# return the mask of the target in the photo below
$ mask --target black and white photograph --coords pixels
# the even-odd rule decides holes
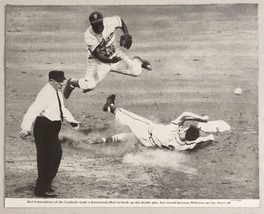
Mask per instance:
[[[66,5],[6,4],[4,8],[5,15],[4,42],[4,117],[4,206],[12,208],[29,207],[247,207],[259,208],[260,204],[260,98],[259,12],[260,2],[238,3],[198,3],[193,4],[175,3],[153,4],[149,2],[138,4],[78,4]]]

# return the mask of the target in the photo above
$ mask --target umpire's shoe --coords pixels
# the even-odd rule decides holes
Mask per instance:
[[[104,106],[103,107],[103,111],[108,111],[108,106],[109,108],[111,104],[116,104],[114,103],[115,99],[115,94],[111,94],[113,95],[108,96],[107,100]]]
[[[41,192],[43,193],[37,192],[35,192],[35,196],[46,198],[53,198],[57,197],[57,194],[54,192],[48,191],[46,192]]]
[[[134,59],[139,59],[140,60],[142,64],[141,63],[141,67],[147,70],[151,71],[152,69],[150,62],[141,58],[138,56],[134,56],[133,60]]]
[[[71,93],[74,89],[76,87],[72,86],[71,82],[71,78],[69,79],[68,80],[65,87],[63,92],[65,99],[68,99],[69,98]]]

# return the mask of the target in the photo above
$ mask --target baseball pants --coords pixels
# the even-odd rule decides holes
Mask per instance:
[[[117,108],[115,112],[115,117],[117,121],[124,125],[127,125],[134,134],[144,146],[148,147],[152,147],[156,146],[152,141],[152,139],[149,132],[153,125],[152,121],[149,120],[133,113],[126,110],[122,108]]]
[[[58,171],[62,155],[62,151],[61,144],[58,138],[59,132],[61,128],[61,121],[51,121],[45,117],[37,117],[36,121],[35,121],[33,133],[34,133],[35,140],[37,152],[37,161],[38,177],[36,182],[35,193],[41,194],[46,192],[51,186],[52,181],[55,177]]]
[[[94,89],[100,81],[106,77],[106,76],[110,71],[132,76],[140,76],[142,72],[141,63],[142,62],[138,59],[130,59],[128,56],[124,55],[123,56],[122,60],[116,63],[103,63],[98,60],[94,58],[88,59],[87,71],[85,77],[80,79],[78,83],[79,83],[80,88],[84,90]]]

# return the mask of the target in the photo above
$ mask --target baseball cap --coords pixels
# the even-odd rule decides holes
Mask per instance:
[[[190,125],[190,126],[186,132],[185,140],[186,139],[188,141],[193,141],[195,140],[200,136],[199,129],[193,125]]]
[[[89,17],[89,20],[91,24],[98,23],[103,21],[103,16],[100,12],[94,11],[96,12],[92,12]]]
[[[66,79],[64,75],[64,72],[62,71],[57,70],[53,70],[49,72],[49,79],[53,79],[58,82],[62,82]]]

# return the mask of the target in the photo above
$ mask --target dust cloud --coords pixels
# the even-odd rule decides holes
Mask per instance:
[[[167,168],[173,170],[191,174],[197,174],[197,170],[195,168],[188,166],[189,158],[185,153],[175,151],[163,150],[156,148],[147,148],[141,145],[137,138],[132,134],[127,133],[125,138],[120,142],[97,144],[91,144],[92,141],[98,138],[102,138],[102,133],[96,132],[86,135],[82,133],[73,130],[61,134],[61,139],[64,144],[68,145],[70,149],[83,150],[87,155],[89,154],[95,158],[104,157],[121,157],[123,164],[137,166],[150,167],[154,167]]]
[[[152,167],[156,167],[167,168],[178,171],[191,174],[197,174],[197,170],[194,168],[187,166],[188,162],[188,157],[184,154],[176,151],[172,151],[156,150],[151,149],[147,151],[141,151],[134,154],[126,154],[123,159],[124,164],[130,164],[138,166]]]

